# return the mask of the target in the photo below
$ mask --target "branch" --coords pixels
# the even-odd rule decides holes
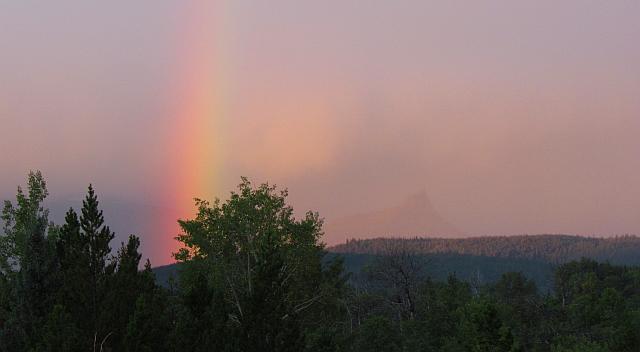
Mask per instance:
[[[320,294],[308,300],[297,305],[294,309],[295,312],[298,313],[308,308],[314,303],[318,301],[318,300],[324,295]]]
[[[100,347],[100,352],[104,351],[103,350],[103,346],[106,341],[113,333],[113,331],[111,332],[109,332],[102,341]]]
[[[225,275],[228,283],[234,296],[235,304],[240,314],[240,316],[243,316],[242,308],[241,307],[238,296],[232,283],[228,276]]]

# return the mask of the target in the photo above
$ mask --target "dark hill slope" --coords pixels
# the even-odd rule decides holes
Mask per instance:
[[[598,238],[562,235],[534,235],[526,236],[479,237],[458,239],[430,238],[410,238],[398,239],[383,238],[359,240],[349,240],[344,244],[331,247],[327,250],[334,253],[353,254],[383,255],[391,251],[403,251],[415,254],[453,254],[505,258],[515,258],[539,260],[551,263],[558,264],[585,257],[600,261],[608,261],[615,264],[626,265],[640,265],[640,238],[635,236],[626,236],[607,238]]]
[[[552,289],[553,268],[559,264],[584,257],[624,265],[640,265],[640,238],[633,236],[627,236],[611,238],[591,238],[561,235],[536,235],[534,236],[484,237],[457,239],[422,238],[350,240],[346,243],[328,248],[330,260],[338,256],[343,258],[346,271],[353,274],[354,278],[358,278],[365,268],[380,256],[399,251],[404,251],[425,257],[426,273],[435,280],[443,280],[452,274],[463,280],[481,283],[489,283],[497,281],[504,272],[521,272],[535,281],[542,292]],[[168,287],[171,276],[176,277],[179,266],[175,264],[154,269],[158,282]]]
[[[426,267],[424,272],[431,278],[438,281],[446,280],[449,275],[454,275],[462,280],[481,284],[495,282],[506,272],[521,272],[526,276],[536,282],[542,293],[551,288],[553,264],[538,260],[518,258],[503,258],[453,254],[429,254],[423,256]],[[352,280],[361,280],[365,278],[364,270],[377,259],[378,255],[344,253],[343,254],[329,253],[326,260],[330,261],[340,256],[344,262],[345,271],[351,274]],[[178,280],[179,263],[153,268],[157,282],[168,289],[172,283],[177,286]]]

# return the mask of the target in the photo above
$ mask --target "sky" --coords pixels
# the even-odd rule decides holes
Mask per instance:
[[[11,197],[30,169],[41,169],[47,179],[55,218],[69,205],[78,206],[88,184],[93,183],[105,205],[106,217],[120,232],[140,232],[145,253],[158,263],[170,262],[176,218],[193,216],[192,198],[224,198],[245,175],[255,182],[270,182],[289,189],[291,204],[301,212],[312,208],[328,221],[398,205],[415,193],[425,192],[440,215],[467,235],[560,233],[602,236],[640,232],[640,43],[640,1],[520,1],[328,0],[318,1],[272,0],[112,1],[103,3],[65,0],[53,2],[0,0],[0,197]]]

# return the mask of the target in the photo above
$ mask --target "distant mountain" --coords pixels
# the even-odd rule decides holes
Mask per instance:
[[[554,267],[565,262],[587,258],[619,265],[640,265],[640,238],[635,236],[626,236],[610,238],[593,238],[564,235],[535,235],[525,236],[480,237],[455,239],[431,238],[383,238],[359,240],[350,240],[345,243],[328,248],[328,260],[338,257],[343,257],[346,271],[353,274],[353,279],[361,278],[365,268],[379,257],[401,251],[411,253],[425,258],[425,272],[435,280],[444,280],[449,275],[455,275],[462,280],[484,283],[495,282],[506,272],[521,272],[535,281],[543,293],[552,289],[552,279]],[[167,287],[170,277],[176,277],[179,265],[171,265],[153,269],[159,282]]]
[[[462,237],[464,234],[440,216],[433,206],[426,192],[421,192],[410,197],[401,204],[395,207],[341,218],[334,221],[328,220],[325,226],[325,232],[324,241],[331,245],[342,242],[346,238],[357,238],[364,239],[382,237],[408,237],[412,236],[431,237]]]
[[[178,285],[178,276],[181,264],[177,263],[167,265],[155,267],[152,269],[156,279],[157,283],[166,288],[168,288],[172,285]]]
[[[606,238],[599,238],[563,235],[526,235],[524,236],[510,236],[480,237],[456,239],[442,238],[383,238],[360,240],[350,240],[345,243],[331,247],[327,250],[334,253],[351,254],[384,255],[387,253],[399,250],[421,255],[432,254],[451,254],[481,256],[499,258],[517,258],[539,260],[555,264],[559,264],[584,257],[600,261],[608,261],[614,264],[627,265],[640,265],[640,238],[635,236],[625,236]]]
[[[477,237],[456,239],[434,238],[384,238],[357,240],[350,240],[345,243],[327,248],[332,255],[343,256],[346,270],[359,277],[364,269],[378,257],[400,252],[407,252],[423,257],[426,264],[426,271],[434,280],[441,280],[452,274],[466,281],[484,283],[497,281],[503,273],[514,271],[521,272],[535,282],[542,293],[553,289],[553,270],[557,265],[582,258],[587,258],[619,265],[640,265],[640,238],[635,236],[625,236],[609,238],[594,238],[564,235],[533,235],[524,236]]]

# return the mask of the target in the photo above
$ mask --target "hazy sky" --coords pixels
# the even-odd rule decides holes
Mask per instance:
[[[186,198],[224,196],[239,180],[240,175],[289,187],[294,207],[319,211],[328,219],[396,205],[412,194],[425,189],[439,214],[467,234],[575,233],[582,234],[640,234],[640,1],[433,1],[333,0],[311,1],[113,1],[109,2],[63,1],[48,2],[0,0],[0,195],[10,196],[29,169],[41,169],[48,179],[53,199],[79,199],[90,181],[106,201],[156,205],[171,208]],[[178,192],[171,176],[179,171],[211,177],[209,185]],[[194,95],[211,97],[211,109],[180,109]],[[182,163],[197,148],[213,148],[211,161],[205,157]],[[187,147],[180,143],[191,131],[199,131],[196,140],[212,140]],[[215,51],[211,56],[201,55],[201,46]],[[184,75],[196,77],[186,84]]]

